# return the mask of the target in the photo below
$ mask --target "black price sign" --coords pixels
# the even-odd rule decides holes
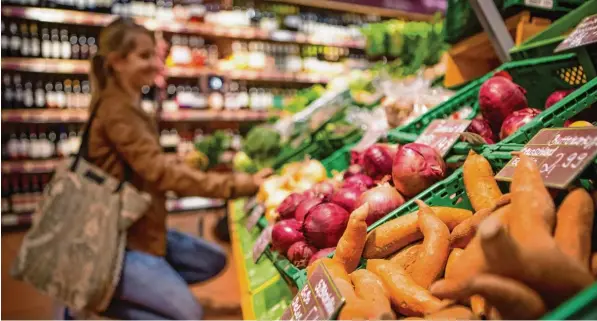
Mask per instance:
[[[427,145],[436,149],[441,156],[445,157],[452,147],[460,137],[463,132],[467,129],[471,122],[470,120],[454,120],[446,119],[444,120],[434,120],[417,139],[415,142]]]
[[[524,147],[520,152],[530,157],[538,164],[545,186],[562,189],[567,188],[570,183],[594,160],[597,155],[597,128],[593,127],[588,127],[584,128],[567,128],[545,129],[538,132]],[[509,162],[496,176],[496,180],[507,181],[511,181],[516,167],[521,158],[515,156]]]
[[[345,302],[345,298],[343,298],[324,265],[320,263],[315,268],[315,270],[305,285],[293,299],[289,308],[283,314],[280,320],[329,320],[334,318]]]
[[[252,255],[253,257],[253,261],[256,263],[263,253],[271,241],[272,227],[273,226],[267,226],[262,232],[256,241],[253,247]]]

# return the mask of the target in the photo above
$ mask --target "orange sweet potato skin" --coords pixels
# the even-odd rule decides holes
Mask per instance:
[[[459,259],[462,255],[464,251],[465,250],[458,248],[454,248],[450,253],[446,264],[445,273],[444,273],[446,278],[450,278],[453,274],[454,262]]]
[[[406,247],[400,250],[389,258],[390,261],[396,264],[401,267],[409,274],[412,272],[413,266],[423,248],[422,242],[418,242],[409,245]]]
[[[375,259],[367,261],[367,269],[379,276],[389,293],[392,304],[402,315],[409,316],[420,316],[438,311],[447,305],[446,303],[433,296],[428,290],[420,286],[413,281],[411,277],[407,275],[405,271],[391,262],[384,260]]]
[[[477,154],[471,150],[463,165],[463,176],[465,188],[467,194],[475,212],[485,208],[493,208],[502,195],[498,185],[494,177],[494,174],[490,164],[483,156]]]
[[[389,294],[380,278],[373,273],[365,269],[361,269],[353,272],[350,276],[354,286],[356,295],[361,299],[369,303],[371,308],[395,318],[395,314],[393,312],[389,298]]]
[[[326,257],[324,257],[317,260],[307,267],[307,276],[310,277],[315,270],[315,268],[319,263],[324,264],[331,276],[335,279],[342,279],[350,284],[351,280],[343,265],[336,261]]]
[[[556,214],[557,220],[554,236],[555,241],[560,249],[571,258],[579,261],[583,266],[590,267],[591,243],[594,213],[593,201],[590,194],[582,188],[577,188],[568,194],[562,203]]]
[[[427,320],[473,320],[474,316],[472,312],[469,308],[462,306],[456,305],[454,306],[448,307],[434,313],[426,315],[425,318]]]
[[[424,235],[423,248],[414,264],[410,275],[416,283],[425,288],[429,288],[430,285],[440,277],[444,270],[449,254],[449,239],[450,233],[447,226],[435,215],[429,207],[420,201],[416,201],[419,203],[420,210],[418,214],[419,227]]]
[[[337,245],[333,259],[342,264],[347,272],[349,273],[355,270],[358,266],[367,236],[367,225],[366,220],[369,210],[368,204],[366,203],[351,213],[347,227]]]
[[[417,212],[412,212],[387,222],[370,232],[367,239],[363,253],[363,257],[370,259],[379,259],[384,258],[401,249],[409,244],[422,239],[423,235],[418,226],[418,221]],[[430,207],[433,211],[448,227],[451,230],[466,219],[472,216],[472,212],[464,209],[445,207]]]

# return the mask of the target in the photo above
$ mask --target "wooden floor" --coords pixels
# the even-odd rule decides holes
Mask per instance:
[[[2,251],[2,271],[1,288],[2,292],[1,319],[53,319],[54,308],[52,300],[40,294],[26,284],[14,280],[9,276],[9,271],[25,232],[3,232],[1,245]],[[205,310],[205,319],[239,320],[243,318],[240,306],[240,293],[235,268],[231,256],[232,251],[228,244],[220,243],[227,251],[229,255],[229,262],[224,272],[212,280],[192,287],[193,292]],[[169,226],[194,235],[198,235],[198,222],[200,216],[204,218],[204,237],[209,240],[215,241],[212,230],[220,216],[224,215],[223,210],[198,213],[171,214],[169,218]]]

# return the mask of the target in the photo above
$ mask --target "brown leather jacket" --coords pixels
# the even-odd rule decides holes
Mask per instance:
[[[258,190],[248,174],[232,174],[206,173],[193,169],[162,152],[158,139],[158,129],[153,118],[138,106],[135,97],[131,97],[114,83],[110,83],[102,93],[98,111],[90,129],[89,144],[89,161],[118,179],[123,179],[124,163],[128,163],[133,172],[132,183],[139,189],[152,195],[152,205],[145,215],[129,229],[127,248],[161,256],[165,255],[166,247],[166,222],[165,193],[172,190],[179,196],[199,196],[219,198],[230,198],[254,194]]]

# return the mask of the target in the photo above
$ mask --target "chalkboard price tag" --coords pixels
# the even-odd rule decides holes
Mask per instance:
[[[249,213],[257,204],[257,199],[254,195],[253,197],[250,197],[244,205],[243,209],[245,213]]]
[[[441,156],[445,157],[452,147],[460,137],[463,132],[467,129],[471,122],[470,120],[457,120],[446,119],[442,120],[434,120],[414,142],[428,145],[436,149]]]
[[[554,51],[556,53],[570,49],[580,47],[597,42],[597,14],[587,17],[577,25],[576,29],[563,41],[558,45]]]
[[[248,230],[252,230],[255,226],[261,217],[265,212],[265,207],[261,204],[259,204],[254,207],[246,221],[246,227]]]
[[[597,155],[597,128],[593,127],[585,128],[565,128],[543,129],[536,134],[524,147],[520,152],[529,156],[538,164],[545,186],[561,189],[567,188],[570,183],[574,181],[595,158]],[[511,181],[513,176],[514,171],[521,158],[514,156],[502,170],[496,175],[496,179],[502,181]]]
[[[272,226],[268,226],[262,231],[260,235],[257,239],[254,244],[252,253],[253,261],[256,263],[264,252],[267,247],[271,242]]]
[[[284,313],[280,320],[333,320],[345,302],[345,298],[340,293],[333,281],[329,273],[323,264],[319,263],[308,281],[293,299],[289,308]]]

